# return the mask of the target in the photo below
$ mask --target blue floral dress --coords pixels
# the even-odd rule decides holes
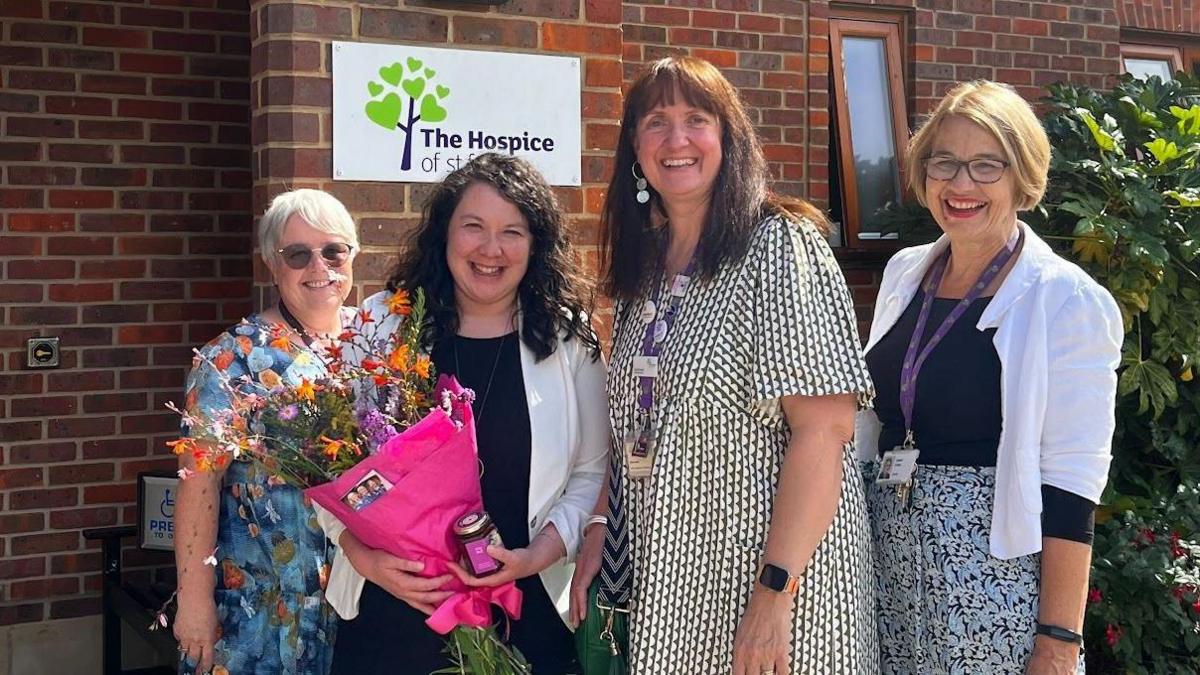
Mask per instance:
[[[215,599],[221,634],[216,646],[213,675],[326,675],[331,661],[337,618],[323,596],[333,549],[329,545],[307,497],[249,461],[233,461],[225,473],[219,500]],[[221,386],[220,369],[243,391],[264,394],[275,386],[300,384],[302,378],[314,380],[326,374],[324,361],[302,344],[277,339],[284,329],[253,314],[206,345],[187,381],[187,411],[213,417],[216,412],[230,407],[230,396]],[[195,664],[185,660],[179,668],[184,675],[195,673]]]

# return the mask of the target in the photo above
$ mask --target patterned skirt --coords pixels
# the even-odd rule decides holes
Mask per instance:
[[[1033,647],[1039,595],[1040,553],[1004,560],[990,556],[989,543],[995,486],[994,467],[918,466],[909,507],[902,506],[893,487],[874,485],[877,465],[873,462],[864,467],[875,552],[879,634],[882,651],[882,671],[885,675],[1024,674]],[[1085,673],[1082,654],[1077,673]]]

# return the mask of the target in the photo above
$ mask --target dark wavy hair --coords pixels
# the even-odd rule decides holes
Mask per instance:
[[[688,56],[671,56],[646,65],[629,89],[626,95],[613,171],[601,216],[601,265],[604,291],[611,297],[627,300],[635,298],[660,269],[666,246],[665,228],[654,227],[652,209],[666,216],[658,194],[650,185],[651,200],[646,204],[637,203],[632,167],[636,160],[634,142],[639,120],[658,105],[673,105],[678,94],[688,103],[715,116],[720,120],[722,161],[713,186],[710,205],[701,235],[699,275],[710,280],[723,265],[739,260],[746,254],[752,234],[760,221],[769,214],[808,219],[827,232],[827,220],[817,208],[802,200],[775,194],[768,188],[769,170],[758,137],[736,90],[715,66],[704,60]]]
[[[528,268],[518,287],[521,317],[521,339],[540,361],[554,352],[560,335],[565,339],[579,338],[591,351],[594,359],[599,357],[599,341],[586,316],[591,304],[590,295],[574,271],[577,267],[559,206],[550,187],[538,171],[525,160],[509,155],[484,153],[448,175],[435,189],[425,203],[421,223],[411,235],[399,262],[386,283],[390,291],[424,289],[429,320],[425,338],[431,341],[456,334],[459,324],[454,282],[446,258],[449,222],[466,189],[474,183],[487,183],[519,209],[527,221],[532,238]]]

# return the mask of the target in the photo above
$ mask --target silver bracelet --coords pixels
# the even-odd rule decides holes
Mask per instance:
[[[583,530],[585,537],[589,528],[594,525],[602,525],[607,526],[608,522],[607,516],[603,515],[591,515],[588,519]]]

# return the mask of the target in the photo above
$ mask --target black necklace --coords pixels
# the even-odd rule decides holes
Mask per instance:
[[[278,302],[279,311],[281,315],[290,328],[300,336],[306,345],[311,349],[316,340],[303,326],[287,307],[281,297]]]
[[[503,350],[508,334],[501,337],[492,368],[479,407],[478,412],[475,416],[475,422],[477,425],[481,423],[488,398],[493,381]],[[460,336],[455,335],[452,342],[455,362],[455,372],[457,376],[462,377],[462,373],[459,361],[458,351],[457,347]]]

